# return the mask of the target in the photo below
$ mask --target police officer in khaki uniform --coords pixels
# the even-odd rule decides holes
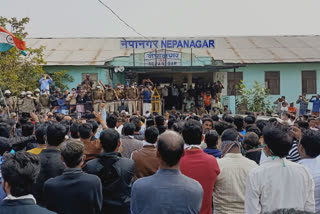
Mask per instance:
[[[49,99],[50,95],[47,93],[45,89],[44,89],[42,94],[41,94],[39,98],[39,102],[41,106],[41,108],[40,112],[46,114],[50,111],[50,107],[48,106],[50,106]]]
[[[106,85],[104,86],[105,90],[104,95],[104,99],[106,102],[106,107],[105,105],[106,112],[111,113],[115,112],[114,111],[114,101],[115,99],[119,100],[119,99],[116,94],[115,90],[109,85]]]
[[[24,99],[26,95],[25,91],[23,91],[20,93],[20,97],[18,99],[17,106],[19,115],[20,114],[22,113],[22,109],[23,99]]]
[[[26,97],[24,99],[23,97],[23,102],[21,108],[21,112],[24,113],[30,113],[35,111],[36,104],[36,100],[33,96],[32,98],[32,93],[31,91],[27,91],[26,93]]]
[[[138,94],[137,99],[137,111],[142,112],[142,107],[143,101],[142,103],[143,98],[142,93],[144,89],[144,86],[143,85],[139,85],[139,87],[137,89],[138,93],[137,91]]]
[[[105,102],[104,97],[104,95],[103,90],[102,90],[100,85],[97,85],[96,89],[92,90],[93,106],[94,111],[96,112],[100,112],[102,110],[100,106],[100,104]]]
[[[15,111],[16,106],[16,102],[14,98],[14,97],[11,96],[11,94],[10,90],[5,90],[4,95],[4,99],[2,98],[1,100],[2,106],[5,106],[3,107],[7,106],[9,107],[9,111],[11,112]]]
[[[126,90],[126,97],[128,105],[129,113],[130,114],[132,115],[132,113],[136,112],[137,108],[136,110],[136,101],[138,97],[138,91],[136,87],[135,88],[134,84],[130,84],[132,85]]]
[[[40,102],[40,91],[39,89],[35,89],[34,94],[34,98],[36,102],[36,112],[41,112],[42,106]]]
[[[115,90],[117,95],[117,96],[120,100],[115,101],[115,109],[117,110],[120,105],[121,105],[121,101],[119,101],[125,99],[125,92],[123,86],[122,86],[119,84],[116,88]]]

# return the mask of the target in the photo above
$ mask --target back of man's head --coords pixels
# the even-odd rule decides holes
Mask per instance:
[[[184,149],[184,141],[182,137],[177,133],[173,131],[167,131],[165,132],[159,136],[159,139],[157,145],[157,149],[159,153],[161,158],[165,163],[167,165],[170,167],[174,166],[179,163],[180,160],[183,155]]]
[[[74,168],[78,166],[83,160],[83,157],[85,148],[83,144],[77,140],[71,139],[66,141],[60,146],[61,155],[63,158],[63,160],[68,168]]]
[[[154,119],[152,118],[148,118],[146,121],[146,125],[147,129],[149,127],[151,127],[155,125]]]
[[[242,131],[244,123],[244,120],[242,116],[236,115],[234,118],[234,124],[237,128],[238,131]]]
[[[175,118],[170,118],[168,121],[168,129],[171,130],[174,123],[177,123],[179,121]]]
[[[9,142],[8,138],[2,137],[0,137],[0,157],[1,155],[2,157],[5,152],[9,152],[11,150],[11,146]]]
[[[185,122],[183,121],[179,121],[175,123],[174,123],[172,127],[172,130],[180,134],[182,134],[184,125]]]
[[[133,135],[135,130],[136,129],[135,124],[126,122],[125,124],[124,122],[123,128],[123,132],[125,136]]]
[[[83,124],[80,124],[78,128],[79,130],[80,138],[83,139],[88,139],[92,136],[92,132],[93,126],[92,127],[91,123],[87,123]]]
[[[70,127],[71,137],[74,139],[78,139],[79,137],[78,133],[79,131],[79,124],[77,123],[72,123]]]
[[[115,129],[107,129],[102,132],[101,131],[100,138],[100,142],[104,150],[104,152],[114,152],[116,149],[118,145],[120,139],[120,135],[118,133]]]
[[[47,130],[47,128],[49,124],[45,123],[43,124],[41,124],[36,130],[35,134],[37,141],[38,144],[45,144],[45,141],[44,136],[46,136]]]
[[[161,126],[164,125],[164,121],[165,121],[163,116],[161,115],[159,115],[155,117],[155,122],[157,126]]]
[[[229,123],[233,123],[234,121],[234,120],[233,116],[229,115],[227,115],[224,117],[224,121]]]
[[[58,113],[55,115],[57,122],[61,122],[65,116],[64,114]]]
[[[247,149],[250,149],[258,147],[260,144],[258,135],[254,132],[247,132],[244,137],[244,139],[243,143],[247,145]]]
[[[283,125],[279,123],[273,123],[264,127],[263,134],[265,144],[267,145],[271,152],[273,156],[278,156],[281,158],[285,157],[289,154],[288,153],[292,147],[293,139],[293,134],[288,126]]]
[[[298,125],[300,128],[309,129],[309,123],[305,121],[298,121]]]
[[[156,143],[156,142],[158,138],[159,132],[157,128],[155,127],[150,127],[146,129],[145,134],[145,140],[149,143],[153,144]]]
[[[94,133],[98,130],[99,124],[98,125],[97,121],[93,120],[89,120],[86,122],[91,124],[93,128],[92,129],[93,134]]]
[[[33,154],[29,153],[25,151],[19,151],[14,154],[10,153],[6,153],[3,157],[3,162],[1,166],[1,171],[3,179],[2,182],[7,182],[10,187],[10,194],[15,197],[25,196],[32,193],[32,185],[36,180],[39,174],[40,170],[40,161],[39,157]]]
[[[302,137],[300,143],[303,148],[304,148],[306,155],[312,158],[314,158],[320,155],[320,133],[317,131],[309,130],[307,130],[303,132]]]
[[[110,128],[112,129],[116,127],[117,119],[117,117],[113,115],[109,115],[107,118],[106,122],[109,129]]]
[[[216,147],[218,139],[219,139],[219,137],[218,133],[214,130],[209,130],[205,135],[205,143],[207,144],[208,148]]]
[[[130,117],[130,123],[133,123],[135,126],[135,132],[139,132],[141,128],[141,120],[139,118],[135,117],[131,119]]]
[[[62,125],[58,123],[52,123],[51,125],[47,127],[47,131],[46,135],[47,137],[47,141],[48,145],[53,146],[58,146],[64,141],[66,133],[66,128]]]
[[[10,136],[11,129],[10,125],[9,125],[6,123],[2,122],[1,124],[0,122],[0,137],[2,137],[9,138]]]
[[[34,124],[30,122],[28,122],[22,125],[22,136],[29,136],[33,135],[34,129]]]
[[[262,132],[260,130],[256,125],[252,124],[253,125],[248,125],[246,128],[246,132],[248,133],[249,132],[253,132],[257,134],[259,138],[262,136]]]
[[[222,135],[223,131],[230,128],[234,128],[235,127],[231,124],[223,121],[218,121],[215,123],[215,127],[214,127],[217,132],[219,135],[220,136]]]
[[[189,145],[200,145],[202,140],[202,134],[203,130],[202,126],[199,121],[198,121],[191,119],[187,121],[186,121],[184,125],[182,133],[185,143]]]
[[[211,118],[212,120],[216,122],[217,121],[219,121],[219,116],[217,115],[213,115]]]
[[[268,121],[264,120],[257,120],[255,124],[256,124],[256,125],[260,130],[262,134],[264,128],[268,123]]]
[[[225,141],[237,141],[239,137],[239,134],[236,129],[232,128],[230,128],[225,130],[224,130],[221,136],[221,140],[222,142]]]
[[[250,115],[244,118],[244,122],[247,124],[254,124],[255,123],[255,119],[254,116]]]

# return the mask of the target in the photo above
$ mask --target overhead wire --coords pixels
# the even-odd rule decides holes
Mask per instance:
[[[146,37],[142,34],[139,32],[133,27],[129,24],[123,19],[109,6],[100,0],[97,0],[112,13],[123,23],[133,31],[142,37],[146,39],[148,38]]]

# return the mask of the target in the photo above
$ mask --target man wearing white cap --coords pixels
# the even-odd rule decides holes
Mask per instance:
[[[35,100],[32,96],[32,92],[31,91],[27,91],[26,93],[26,97],[23,100],[23,102],[21,108],[21,112],[24,113],[30,113],[34,111],[35,111]]]
[[[15,110],[16,103],[14,99],[11,95],[11,94],[10,90],[5,90],[4,95],[4,100],[2,97],[1,102],[2,106],[5,106],[3,107],[8,106],[9,108],[9,110],[10,112]]]

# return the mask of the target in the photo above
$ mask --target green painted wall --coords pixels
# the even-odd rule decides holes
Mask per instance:
[[[249,64],[245,67],[238,68],[236,72],[243,72],[243,80],[246,87],[251,88],[255,80],[263,84],[265,79],[265,71],[280,71],[280,95],[271,95],[271,101],[275,100],[282,95],[286,96],[288,101],[296,101],[298,97],[302,92],[302,78],[301,71],[306,70],[315,70],[317,75],[317,93],[320,93],[320,63],[289,63],[285,64]],[[54,72],[63,70],[67,70],[69,75],[73,76],[74,82],[68,84],[70,89],[82,81],[82,73],[98,73],[98,79],[101,79],[104,83],[113,84],[120,82],[125,83],[124,73],[114,73],[114,78],[112,83],[109,73],[106,69],[98,68],[95,66],[44,66],[44,70],[48,72]],[[121,57],[115,58],[111,65],[116,66],[126,66],[131,65],[132,56],[127,57]],[[230,109],[235,113],[235,99],[234,95],[229,97],[224,97],[225,104],[229,104]],[[194,65],[203,65],[208,64],[212,60],[208,57],[204,57],[202,58],[194,59]],[[189,56],[183,56],[182,64],[186,65],[191,62]],[[223,72],[233,72],[233,70],[223,70]],[[313,95],[309,95],[307,97],[309,98]],[[309,108],[311,108],[311,104],[309,104]]]
[[[255,80],[263,84],[265,80],[265,71],[280,71],[280,95],[271,95],[271,102],[275,101],[279,96],[286,96],[287,101],[297,101],[298,96],[302,94],[302,76],[301,71],[308,70],[312,70],[316,71],[317,85],[317,93],[320,93],[320,63],[292,63],[288,64],[250,64],[245,67],[239,68],[238,67],[237,72],[243,72],[243,80],[246,87],[248,88],[252,88]],[[235,97],[228,97],[229,102],[228,103],[233,113],[235,109]],[[306,95],[308,99],[309,98],[315,94]],[[311,104],[309,104],[309,108],[312,108]]]
[[[70,75],[74,78],[74,82],[68,83],[67,82],[69,90],[70,89],[76,87],[77,85],[78,84],[82,82],[82,74],[85,73],[98,74],[98,80],[102,80],[102,82],[106,84],[110,84],[112,83],[107,70],[106,69],[98,68],[95,66],[44,66],[44,70],[47,72],[51,73],[56,72],[63,70],[65,70],[68,72],[66,73]]]

